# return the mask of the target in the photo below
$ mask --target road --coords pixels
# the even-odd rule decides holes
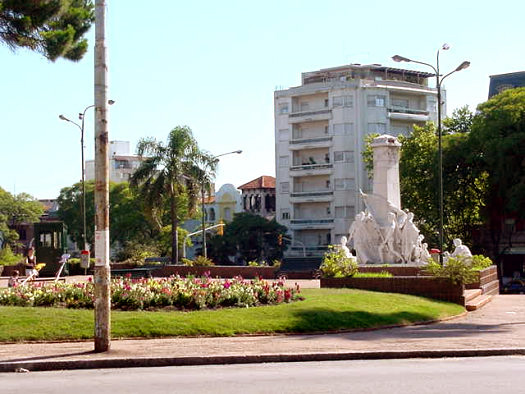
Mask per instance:
[[[64,392],[77,394],[88,393],[229,393],[375,393],[402,394],[417,393],[477,393],[525,393],[525,387],[520,379],[525,369],[525,357],[488,357],[482,358],[421,359],[317,362],[174,367],[59,371],[0,374],[0,393],[55,393]]]

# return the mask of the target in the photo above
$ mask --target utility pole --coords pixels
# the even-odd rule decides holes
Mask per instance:
[[[110,277],[109,254],[109,167],[108,144],[109,139],[107,113],[107,73],[105,35],[105,13],[106,7],[105,0],[95,0],[95,52],[94,77],[95,83],[94,87],[95,105],[95,259],[94,285],[95,289],[95,338],[94,342],[95,352],[104,352],[110,350],[110,334],[111,330],[110,319]]]

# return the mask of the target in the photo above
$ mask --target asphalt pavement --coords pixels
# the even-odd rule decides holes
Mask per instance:
[[[348,360],[355,359],[383,359],[423,357],[427,358],[514,355],[525,355],[525,295],[499,295],[493,297],[492,301],[482,308],[449,320],[431,324],[352,332],[309,335],[287,335],[143,339],[112,340],[110,351],[95,354],[93,341],[44,343],[13,343],[0,345],[0,372],[12,372],[21,368],[29,371],[75,369],[190,365],[233,364],[272,362]]]

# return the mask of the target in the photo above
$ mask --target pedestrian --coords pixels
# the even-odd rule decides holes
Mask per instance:
[[[19,271],[14,269],[8,281],[8,287],[15,287],[18,285],[19,277]]]
[[[26,273],[28,277],[35,278],[39,276],[38,272],[36,268],[37,262],[36,257],[34,253],[34,249],[35,248],[31,247],[27,250],[27,253],[25,263]]]

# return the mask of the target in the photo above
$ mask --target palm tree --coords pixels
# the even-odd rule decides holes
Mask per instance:
[[[178,228],[180,219],[178,214],[181,204],[185,204],[190,214],[196,210],[199,193],[203,168],[209,169],[209,174],[214,174],[216,163],[208,153],[200,150],[190,128],[186,126],[177,126],[170,132],[166,145],[150,137],[140,140],[137,147],[137,153],[142,159],[141,164],[131,177],[130,182],[131,186],[139,192],[151,217],[155,220],[158,226],[162,226],[161,221],[165,199],[169,199],[171,225],[172,253],[172,264],[176,264],[178,260]],[[206,163],[206,167],[202,167],[202,163]]]

